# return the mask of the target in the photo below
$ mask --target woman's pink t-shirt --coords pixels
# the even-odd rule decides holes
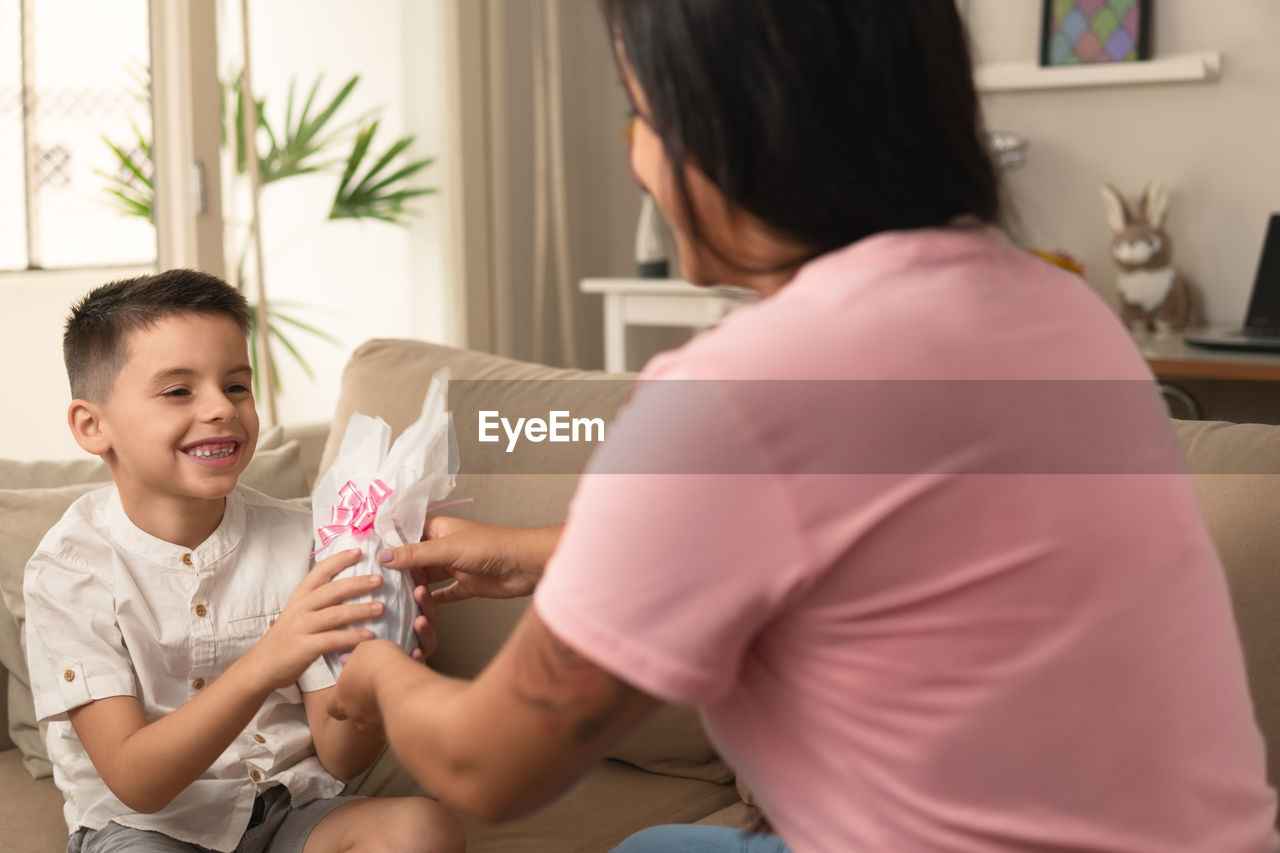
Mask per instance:
[[[1265,782],[1265,754],[1251,706],[1225,582],[1149,373],[1121,325],[1081,281],[1013,248],[990,228],[884,233],[815,260],[775,295],[739,312],[683,348],[654,360],[580,483],[562,540],[535,595],[535,610],[555,634],[618,677],[657,697],[697,704],[717,748],[747,781],[779,833],[795,853],[1027,850],[1031,849],[1221,853],[1273,850],[1274,795]]]

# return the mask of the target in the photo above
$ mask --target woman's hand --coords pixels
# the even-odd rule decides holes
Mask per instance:
[[[430,517],[424,529],[423,541],[379,552],[378,558],[386,567],[408,571],[416,583],[413,596],[421,612],[413,624],[420,646],[411,653],[415,660],[424,661],[435,649],[438,641],[433,627],[439,604],[462,600],[475,596],[497,598],[521,597],[531,594],[559,538],[561,527],[531,528],[500,527],[443,516]],[[448,586],[432,591],[426,584],[452,579]]]
[[[386,567],[409,571],[421,590],[415,590],[415,598],[421,606],[429,598],[439,605],[473,597],[506,598],[525,596],[532,593],[559,538],[562,527],[526,528],[502,527],[448,517],[438,516],[430,518],[424,530],[424,541],[378,552],[378,558]],[[425,588],[427,584],[444,580],[453,580],[448,586],[428,592]],[[423,611],[429,621],[432,615]]]
[[[363,575],[333,581],[334,576],[357,562],[361,553],[358,548],[337,553],[317,563],[293,591],[280,615],[266,633],[243,658],[261,680],[273,690],[295,683],[308,666],[323,654],[351,647],[374,636],[370,629],[349,627],[350,623],[376,618],[386,608],[382,602],[343,604],[346,599],[370,593],[382,583],[381,575]]]
[[[413,628],[418,640],[418,648],[411,650],[411,656],[415,661],[423,662],[433,654],[438,645],[438,639],[434,629],[434,624],[439,608],[437,603],[426,586],[418,585],[414,589],[412,594],[420,609],[420,614],[414,619]]]
[[[329,716],[339,721],[349,721],[359,729],[380,728],[383,723],[376,696],[376,679],[387,663],[404,657],[403,649],[387,639],[365,641],[358,645],[346,658],[336,683],[330,694],[327,708]]]

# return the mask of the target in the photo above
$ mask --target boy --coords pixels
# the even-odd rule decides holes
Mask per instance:
[[[71,836],[68,852],[214,850],[219,851],[462,850],[464,833],[450,813],[430,799],[337,797],[344,784],[378,757],[384,735],[329,718],[324,709],[333,680],[320,657],[373,635],[349,624],[378,615],[383,605],[341,603],[380,582],[375,576],[329,581],[355,560],[356,550],[329,557],[309,572],[310,512],[236,485],[257,444],[258,427],[247,346],[250,313],[243,296],[216,277],[188,270],[174,270],[100,286],[74,307],[64,334],[64,355],[73,397],[67,420],[79,445],[107,462],[115,484],[78,499],[43,541],[25,569],[28,657],[38,718],[49,723],[46,737]]]

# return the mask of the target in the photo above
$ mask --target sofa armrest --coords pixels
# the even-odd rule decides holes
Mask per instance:
[[[1276,631],[1275,615],[1280,605],[1280,571],[1275,558],[1280,551],[1280,527],[1276,523],[1276,509],[1280,500],[1280,426],[1198,421],[1174,421],[1174,429],[1190,468],[1207,525],[1226,572],[1255,712],[1268,752],[1268,778],[1273,787],[1280,786],[1280,633]]]

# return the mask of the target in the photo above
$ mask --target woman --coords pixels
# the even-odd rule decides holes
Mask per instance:
[[[473,683],[426,672],[388,642],[361,644],[341,674],[334,713],[384,725],[392,747],[415,778],[446,801],[492,818],[521,814],[555,797],[663,699],[696,703],[719,750],[746,778],[781,838],[749,837],[760,850],[859,851],[1082,849],[1116,851],[1259,851],[1271,846],[1274,810],[1223,579],[1144,364],[1119,324],[1080,281],[1013,248],[999,236],[997,182],[985,152],[964,35],[952,0],[605,0],[603,7],[636,116],[630,165],[673,224],[687,280],[752,287],[764,298],[678,351],[655,359],[580,483],[564,530],[504,530],[435,518],[424,542],[387,556],[389,565],[455,581],[435,598],[537,593],[511,639]],[[631,838],[620,850],[741,850],[741,834],[702,827],[662,827]]]

